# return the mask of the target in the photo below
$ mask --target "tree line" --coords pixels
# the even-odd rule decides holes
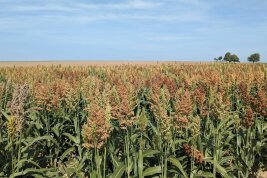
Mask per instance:
[[[229,52],[227,52],[224,57],[220,56],[218,58],[214,58],[215,61],[219,61],[234,62],[240,62],[239,59],[239,58],[236,54],[232,54]],[[259,62],[260,60],[260,55],[259,53],[256,53],[252,54],[246,59],[250,62]]]

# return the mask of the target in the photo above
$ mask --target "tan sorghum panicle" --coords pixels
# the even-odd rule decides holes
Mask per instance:
[[[82,90],[85,95],[85,97],[86,97],[88,101],[93,101],[95,97],[96,96],[100,95],[100,88],[102,87],[103,83],[103,81],[102,81],[98,78],[94,76],[89,76],[83,80],[83,86]]]
[[[221,119],[225,118],[228,114],[230,109],[230,102],[228,98],[224,97],[224,94],[219,92],[219,93],[216,92],[215,94],[214,92],[210,98],[210,110],[209,112],[211,117],[215,117],[217,119]]]
[[[35,86],[34,94],[37,106],[38,105],[40,109],[41,110],[45,110],[49,111],[51,110],[53,106],[52,105],[52,93],[50,89],[50,86],[47,84],[44,85],[40,83],[37,83]]]
[[[196,105],[200,111],[200,115],[203,117],[207,116],[208,112],[208,108],[205,102],[206,102],[207,89],[205,85],[203,84],[200,85],[195,89],[194,94],[196,102]]]
[[[160,131],[165,141],[170,141],[172,138],[172,122],[171,118],[168,113],[170,99],[170,95],[167,89],[168,88],[163,88],[161,89],[160,89],[159,93],[152,93],[151,100],[151,109],[154,115],[156,120],[159,124],[160,128]]]
[[[115,87],[113,87],[110,92],[109,96],[109,100],[111,107],[111,114],[116,120],[119,116],[119,112],[120,100],[119,96]]]
[[[22,127],[22,125],[21,121],[17,120],[14,116],[10,116],[8,119],[7,124],[7,131],[9,138],[11,138],[16,134],[21,131]]]
[[[92,103],[88,111],[89,112],[89,116],[86,124],[84,125],[82,130],[83,134],[84,142],[83,146],[89,149],[95,148],[100,149],[101,149],[104,144],[105,144],[111,133],[113,129],[113,128],[110,122],[110,110],[109,106],[105,106],[107,107],[105,108],[100,107],[98,103],[94,102],[95,103]]]
[[[196,117],[192,117],[191,123],[192,123],[191,129],[192,135],[193,137],[199,134],[200,133],[201,125],[200,121],[201,123],[201,121],[199,116],[194,116]]]
[[[12,135],[14,135],[14,134],[22,131],[23,126],[26,115],[25,104],[26,106],[29,95],[29,89],[27,85],[23,85],[21,86],[17,86],[14,91],[12,96],[12,100],[8,102],[7,107],[8,111],[9,111],[11,116],[10,117],[7,124],[8,128],[8,132],[12,130]],[[10,128],[10,127],[14,127],[14,128]],[[15,132],[14,129],[15,128]]]
[[[62,101],[64,101],[66,105],[66,108],[70,110],[75,110],[76,106],[78,105],[79,99],[79,92],[78,92],[74,89],[78,87],[74,86],[69,85],[71,84],[66,84],[64,92],[64,98],[62,98]]]
[[[138,124],[141,131],[142,132],[144,132],[146,130],[148,123],[149,120],[148,120],[145,109],[143,107],[142,110],[139,116],[138,115],[137,123],[138,121],[137,125]]]
[[[199,108],[202,108],[206,99],[206,94],[203,90],[202,88],[196,88],[194,94],[196,99],[196,103]]]
[[[193,104],[191,98],[190,92],[188,90],[182,91],[183,90],[178,90],[176,93],[175,98],[176,102],[175,105],[175,109],[177,113],[178,114],[187,116],[191,114],[192,112]]]
[[[120,128],[124,130],[127,130],[127,128],[132,126],[133,125],[136,118],[134,115],[134,111],[133,111],[136,106],[137,101],[136,96],[136,92],[131,84],[127,84],[119,83],[116,88],[116,91],[114,88],[110,96],[110,100],[112,108],[111,111],[113,118],[118,119],[120,124]]]

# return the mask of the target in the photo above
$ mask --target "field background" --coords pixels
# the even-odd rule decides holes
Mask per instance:
[[[214,177],[239,178],[260,176],[266,168],[267,152],[267,65],[263,64],[226,63],[166,62],[107,62],[79,62],[75,65],[71,62],[27,62],[17,63],[3,62],[8,66],[0,68],[0,129],[0,176],[9,177],[68,177],[117,178],[121,177],[134,178],[151,178]]]
[[[125,65],[152,65],[171,64],[198,64],[209,63],[207,62],[200,62],[180,61],[11,61],[13,62],[0,61],[0,67],[8,67],[19,66],[28,67],[41,65],[44,66],[56,65],[69,66],[106,66]]]

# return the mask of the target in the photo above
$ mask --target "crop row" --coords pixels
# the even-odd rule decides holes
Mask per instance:
[[[125,177],[129,178],[156,177],[160,178],[191,177],[252,177],[257,175],[259,170],[266,166],[267,132],[267,66],[263,64],[237,64],[214,63],[210,64],[138,66],[129,65],[102,67],[64,67],[58,66],[42,67],[12,67],[0,68],[0,176],[21,177],[82,177],[101,178],[108,177],[113,178]]]

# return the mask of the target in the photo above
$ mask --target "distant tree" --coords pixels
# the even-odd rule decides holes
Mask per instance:
[[[231,55],[231,62],[240,62],[239,59],[239,58],[236,54],[232,54],[234,55]]]
[[[253,54],[248,57],[248,61],[251,62],[255,63],[253,62],[259,62],[260,60],[260,54],[259,53],[255,53]]]
[[[231,53],[229,52],[227,52],[224,57],[223,60],[229,62],[231,62]]]
[[[223,60],[229,62],[240,62],[239,59],[239,58],[236,54],[232,54],[229,52],[227,52],[224,57]]]
[[[224,58],[221,56],[217,57],[219,58],[215,58],[213,59],[217,62],[218,61],[220,61]]]

